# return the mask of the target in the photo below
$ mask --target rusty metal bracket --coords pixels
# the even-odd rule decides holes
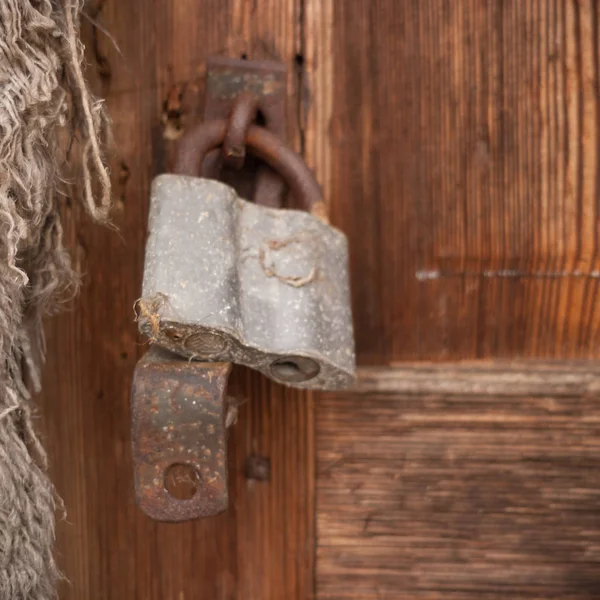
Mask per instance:
[[[287,71],[284,64],[272,61],[251,61],[215,56],[207,58],[207,74],[204,121],[229,119],[239,97],[245,94],[255,97],[259,120],[259,124],[282,140],[286,140],[286,95]],[[202,168],[202,176],[221,180],[234,187],[240,196],[271,207],[280,207],[285,193],[285,185],[280,175],[267,165],[250,158],[242,169],[224,169],[221,153],[216,150],[207,155]]]
[[[132,400],[132,438],[136,496],[138,505],[149,516],[160,521],[180,521],[214,515],[226,509],[228,502],[227,483],[225,405],[225,391],[231,363],[205,363],[183,360],[153,345],[137,365],[134,376]]]

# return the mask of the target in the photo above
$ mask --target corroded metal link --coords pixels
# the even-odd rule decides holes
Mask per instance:
[[[320,187],[303,159],[276,136],[259,126],[251,125],[248,131],[246,142],[248,149],[256,156],[263,160],[283,177],[300,207],[308,211],[322,220],[327,221],[325,208]],[[203,160],[207,152],[222,145],[226,137],[228,125],[228,120],[215,120],[200,124],[186,133],[179,141],[173,172],[177,174],[194,176],[198,173]]]
[[[248,91],[244,91],[237,97],[230,116],[226,133],[222,149],[223,162],[225,166],[238,170],[243,167],[246,154],[246,140],[250,126],[252,125],[257,115],[259,104],[259,100],[255,95]]]

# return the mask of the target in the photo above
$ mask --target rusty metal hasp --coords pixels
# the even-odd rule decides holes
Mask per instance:
[[[157,176],[152,185],[142,296],[137,304],[138,326],[154,345],[136,369],[133,399],[133,438],[138,503],[147,514],[160,520],[179,520],[217,513],[227,505],[224,410],[224,390],[230,362],[246,365],[285,385],[314,389],[340,389],[353,383],[355,364],[348,268],[348,246],[345,234],[328,224],[320,188],[303,159],[282,141],[285,75],[280,64],[211,59],[207,76],[207,121],[186,132],[178,144],[174,173]],[[286,186],[299,209],[280,209]],[[189,498],[175,498],[168,483],[188,489]],[[253,167],[253,184],[249,186],[244,171]],[[233,185],[215,180],[219,176]]]
[[[154,345],[137,364],[134,377],[132,399],[132,431],[135,483],[137,502],[147,515],[158,520],[177,521],[216,514],[227,508],[227,465],[226,461],[225,390],[231,365],[227,363],[208,363],[183,361]]]

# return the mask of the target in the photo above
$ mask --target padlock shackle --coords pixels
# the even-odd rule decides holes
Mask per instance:
[[[251,152],[281,175],[301,207],[327,223],[326,208],[319,185],[301,156],[291,149],[279,137],[259,126],[253,125],[249,128],[246,140],[247,146]],[[173,172],[180,175],[197,176],[205,156],[210,151],[223,145],[227,135],[228,121],[224,120],[211,120],[200,124],[185,133],[179,141],[176,153]]]

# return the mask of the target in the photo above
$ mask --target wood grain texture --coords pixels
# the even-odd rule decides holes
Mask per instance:
[[[600,434],[599,373],[596,365],[578,365],[571,373],[571,386],[551,395],[544,377],[534,375],[528,363],[507,369],[447,365],[446,380],[460,382],[445,389],[395,391],[392,380],[444,380],[444,367],[408,367],[398,370],[363,369],[358,391],[324,396],[317,405],[317,584],[318,598],[332,600],[428,599],[585,599],[597,597],[600,581]],[[569,370],[566,366],[542,369],[550,379]],[[488,381],[489,389],[481,390],[480,381]]]
[[[427,393],[481,395],[485,394],[509,396],[588,396],[600,394],[600,364],[588,361],[514,361],[466,361],[450,363],[405,363],[394,368],[380,367],[364,367],[358,369],[358,377],[352,392],[357,393],[396,393],[423,394]]]
[[[86,23],[91,77],[108,100],[117,140],[111,161],[119,234],[92,226],[74,203],[64,203],[66,235],[85,285],[71,311],[49,322],[49,358],[41,402],[54,479],[69,511],[58,532],[61,563],[71,583],[63,586],[61,598],[100,600],[272,600],[314,597],[314,428],[318,434],[318,596],[324,598],[589,598],[597,596],[600,529],[598,518],[598,375],[587,363],[514,363],[516,358],[599,358],[598,243],[599,8],[595,0],[372,0],[260,0],[96,0],[87,6],[118,45]],[[156,524],[140,514],[133,501],[128,402],[133,366],[145,349],[136,335],[132,306],[140,291],[150,180],[168,167],[176,135],[201,117],[205,58],[211,53],[283,60],[289,67],[289,141],[304,154],[324,188],[333,222],[349,235],[358,357],[363,364],[395,365],[406,360],[512,359],[501,362],[363,370],[355,391],[322,397],[313,426],[313,396],[286,391],[247,371],[236,370],[231,389],[247,399],[230,439],[231,509],[219,518],[177,526]],[[246,478],[249,457],[270,459],[268,483]]]
[[[258,5],[236,0],[221,2],[178,0],[109,0],[88,6],[94,19],[113,36],[118,48],[103,33],[84,20],[88,45],[89,76],[106,97],[114,128],[115,144],[111,162],[116,208],[113,216],[118,232],[92,226],[73,201],[64,204],[66,235],[85,285],[70,311],[48,322],[48,360],[41,403],[54,480],[67,508],[67,519],[58,525],[59,560],[70,583],[63,584],[60,599],[113,600],[220,600],[307,599],[313,597],[314,527],[314,451],[311,395],[283,389],[242,368],[233,373],[230,391],[245,400],[229,443],[230,510],[213,519],[175,525],[156,523],[145,517],[134,504],[130,440],[129,394],[134,365],[146,348],[135,332],[133,305],[140,293],[151,177],[167,169],[174,142],[166,139],[189,126],[201,115],[205,57],[213,53],[240,57],[281,59],[289,68],[289,132],[292,145],[300,149],[298,52],[300,8],[297,1],[267,0]],[[268,482],[248,478],[247,459],[258,455],[271,464]]]
[[[600,282],[598,254],[599,142],[599,9],[596,0],[453,1],[449,0],[378,0],[334,3],[333,23],[332,218],[351,238],[355,317],[359,357],[363,363],[380,364],[401,360],[503,357],[591,358],[600,355],[598,286]]]
[[[330,131],[333,107],[334,83],[335,79],[333,71],[333,33],[334,29],[333,16],[335,0],[303,0],[303,23],[302,47],[303,67],[301,71],[303,78],[302,87],[305,91],[300,106],[300,116],[303,133],[303,147],[306,160],[313,170],[322,189],[325,201],[330,208],[333,202],[332,177],[332,142]]]

